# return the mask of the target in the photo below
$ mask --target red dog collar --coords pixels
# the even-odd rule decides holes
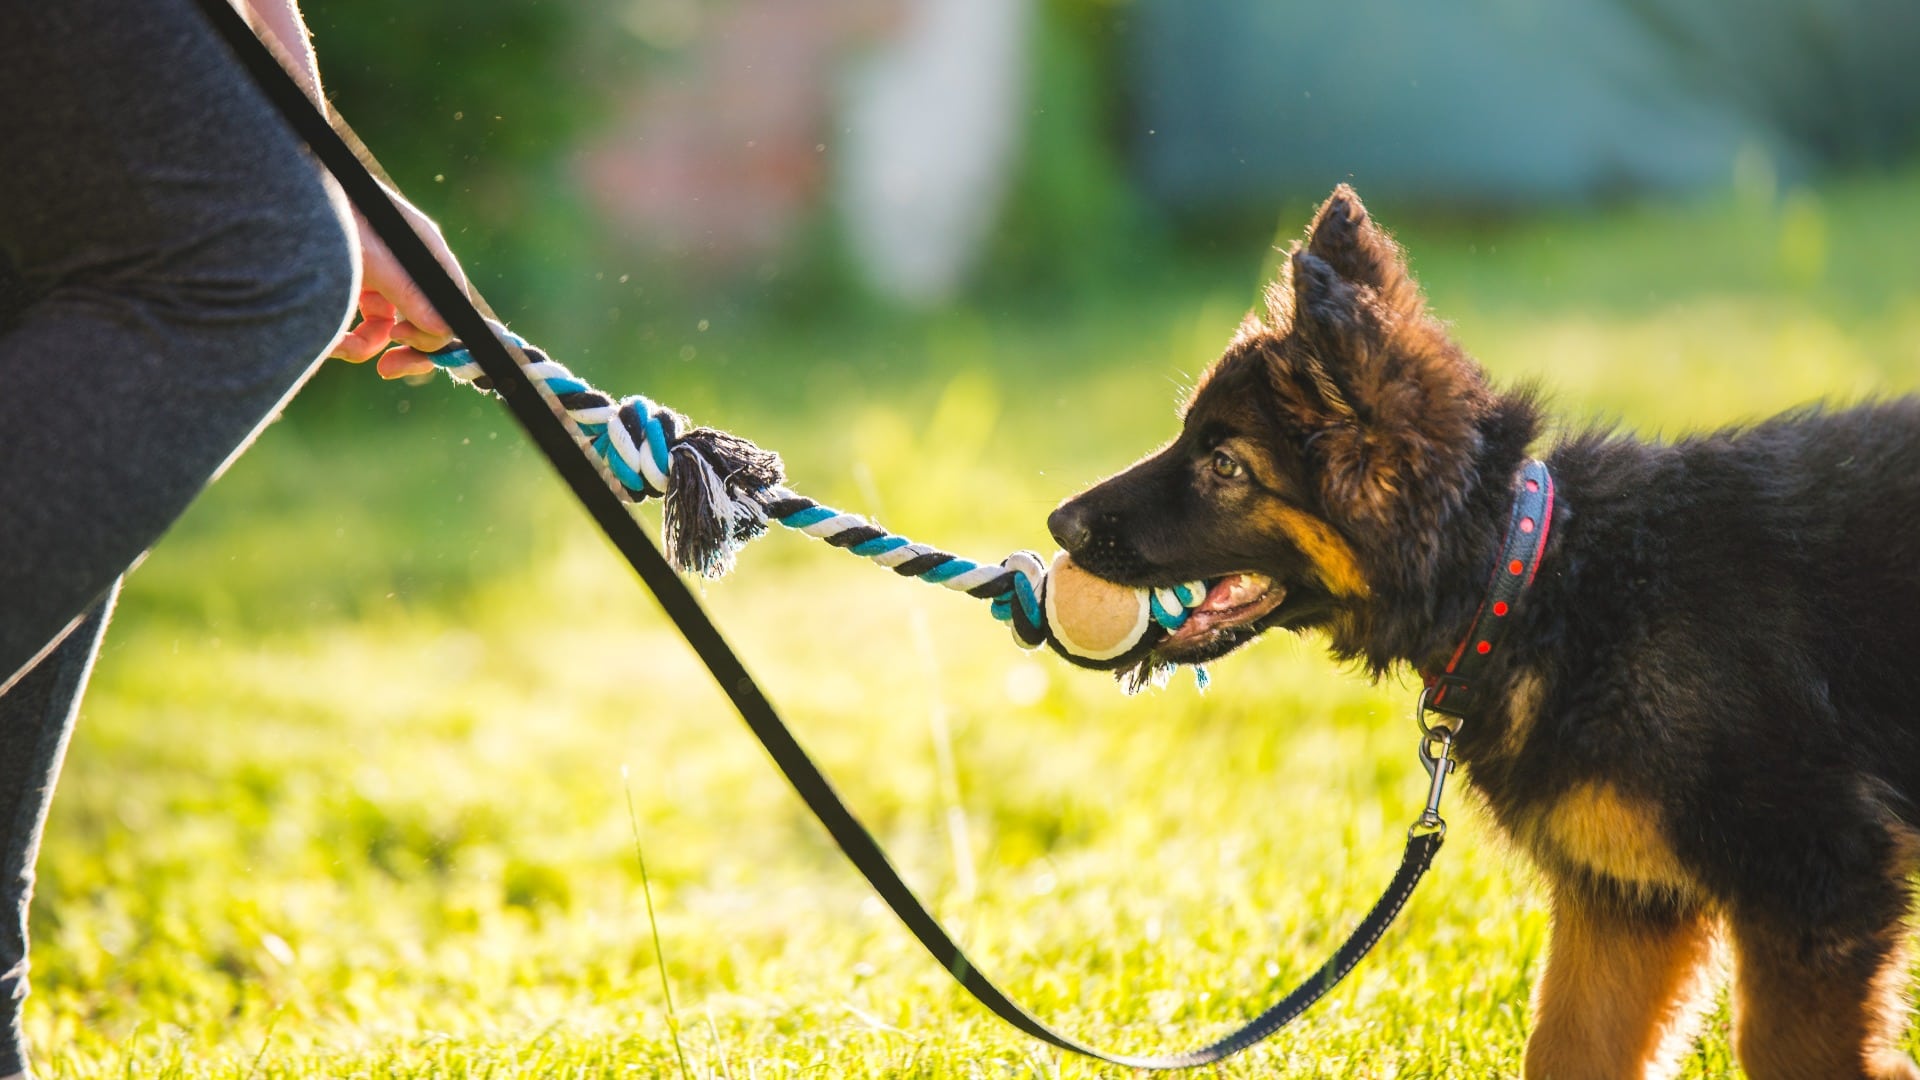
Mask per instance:
[[[1536,575],[1546,547],[1554,506],[1554,484],[1547,466],[1539,461],[1529,461],[1520,471],[1506,539],[1485,596],[1468,630],[1442,671],[1425,673],[1426,692],[1424,704],[1427,709],[1462,719],[1483,705],[1475,685],[1506,633],[1517,606]]]

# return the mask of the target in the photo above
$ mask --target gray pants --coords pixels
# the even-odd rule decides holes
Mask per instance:
[[[35,854],[71,721],[119,579],[299,386],[343,323],[357,288],[357,260],[344,203],[186,0],[61,0],[57,3],[0,3],[0,686],[14,683],[0,698],[0,1077],[24,1068],[17,1013],[26,991],[26,921]]]

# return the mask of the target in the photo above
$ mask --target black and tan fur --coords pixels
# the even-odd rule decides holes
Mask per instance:
[[[1550,889],[1554,925],[1525,1062],[1529,1078],[1664,1076],[1691,1040],[1718,940],[1731,946],[1736,1052],[1753,1078],[1920,1077],[1896,1046],[1908,1018],[1902,944],[1920,843],[1920,401],[1904,399],[1840,410],[1808,408],[1748,426],[1660,444],[1593,430],[1538,448],[1543,419],[1530,392],[1496,388],[1427,311],[1397,246],[1343,186],[1322,208],[1261,312],[1249,317],[1191,397],[1176,441],[1061,506],[1049,522],[1058,539],[1092,573],[1142,586],[1256,571],[1287,589],[1285,602],[1255,623],[1167,646],[1163,660],[1204,661],[1275,627],[1324,631],[1335,654],[1381,671],[1442,666],[1478,606],[1506,525],[1516,468],[1542,449],[1558,483],[1554,518],[1541,570],[1486,678],[1495,700],[1460,731],[1458,753],[1500,827],[1538,864]]]

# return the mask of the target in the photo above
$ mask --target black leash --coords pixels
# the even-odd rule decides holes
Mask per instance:
[[[684,583],[577,443],[554,404],[538,392],[478,309],[419,239],[373,175],[227,0],[198,0],[199,6],[261,89],[336,179],[428,299],[470,351],[517,420],[653,594],[807,806],[870,884],[929,952],[983,1005],[1019,1030],[1056,1047],[1122,1066],[1157,1070],[1187,1068],[1216,1062],[1256,1044],[1286,1025],[1332,989],[1365,956],[1401,910],[1440,846],[1445,829],[1434,814],[1449,761],[1442,755],[1423,819],[1410,830],[1402,862],[1386,891],[1349,938],[1324,965],[1285,998],[1227,1036],[1196,1050],[1165,1056],[1132,1056],[1103,1052],[1057,1032],[1010,999],[976,967],[909,888],[867,829],[860,823],[800,745]]]

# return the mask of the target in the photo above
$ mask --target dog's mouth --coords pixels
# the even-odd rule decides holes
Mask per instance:
[[[1188,612],[1185,622],[1167,637],[1155,651],[1175,662],[1200,654],[1216,654],[1222,644],[1230,648],[1252,634],[1235,632],[1249,629],[1279,608],[1287,596],[1287,588],[1266,575],[1243,571],[1212,580],[1204,600]]]

